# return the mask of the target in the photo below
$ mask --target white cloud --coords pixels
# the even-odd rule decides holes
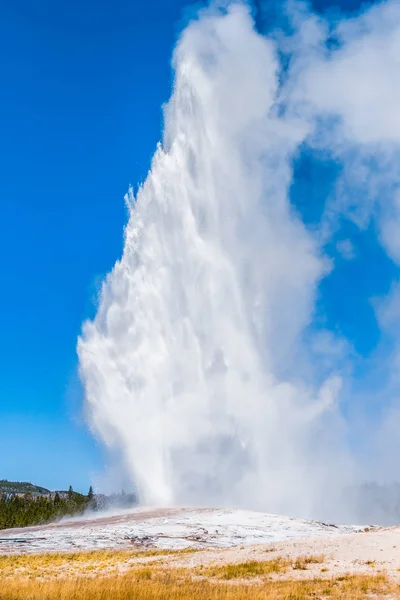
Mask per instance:
[[[355,259],[357,255],[355,248],[351,240],[349,239],[342,239],[344,240],[339,240],[336,245],[336,248],[339,253],[344,259],[349,261]]]
[[[390,335],[396,337],[400,334],[400,282],[394,282],[389,293],[386,297],[377,299],[374,302],[377,318],[381,328]]]
[[[400,113],[398,109],[400,97],[400,2],[392,0],[374,6],[353,19],[339,20],[331,32],[326,23],[303,11],[295,12],[300,31],[293,36],[297,43],[293,48],[293,65],[287,86],[286,99],[293,113],[302,114],[304,119],[314,123],[313,135],[309,137],[310,143],[329,150],[343,166],[342,178],[338,181],[336,199],[327,207],[325,229],[337,227],[335,215],[342,214],[361,227],[366,227],[372,217],[377,220],[383,245],[392,259],[400,264],[400,246],[398,233],[400,226],[400,212],[399,205],[400,173],[398,167],[400,156]],[[328,50],[325,43],[329,35],[339,41],[339,47]],[[319,35],[314,34],[317,27]]]
[[[340,43],[340,47],[329,52],[323,50],[321,43],[307,64],[303,60],[301,80],[296,80],[296,95],[299,101],[306,101],[311,103],[319,118],[324,116],[335,115],[340,118],[340,134],[343,140],[351,144],[357,143],[377,146],[377,151],[382,144],[398,144],[400,137],[400,115],[398,109],[398,100],[400,96],[400,3],[396,1],[383,3],[370,9],[361,16],[349,21],[339,21],[335,33]],[[315,48],[314,36],[306,41]],[[327,34],[326,28],[321,33]]]

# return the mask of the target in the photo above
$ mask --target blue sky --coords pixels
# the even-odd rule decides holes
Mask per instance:
[[[0,238],[2,331],[1,335],[0,422],[0,477],[33,480],[55,488],[71,483],[84,490],[101,459],[93,442],[79,422],[79,398],[75,381],[76,360],[75,347],[82,320],[93,312],[93,303],[100,278],[110,269],[122,248],[122,230],[126,217],[123,196],[130,182],[136,185],[146,174],[154,148],[161,135],[161,105],[168,98],[171,80],[170,59],[184,2],[97,2],[75,0],[71,2],[23,1],[3,3],[0,39],[2,55],[8,57],[2,63],[1,128],[1,231]]]
[[[131,182],[134,186],[145,178],[162,126],[161,104],[168,99],[171,85],[170,56],[189,3],[182,0],[155,0],[151,2],[74,0],[61,2],[19,0],[3,4],[0,35],[2,62],[1,129],[0,312],[2,316],[0,354],[0,478],[30,480],[55,489],[70,485],[85,491],[95,473],[102,469],[104,455],[87,431],[81,415],[81,395],[76,374],[76,342],[83,319],[94,314],[94,302],[101,278],[108,272],[121,252],[123,227],[126,217],[123,196]],[[347,231],[362,259],[345,260],[331,243],[330,255],[341,264],[321,285],[319,306],[330,328],[342,333],[362,356],[369,356],[379,342],[379,332],[369,298],[387,293],[398,271],[378,243],[372,227],[355,231]],[[311,228],[320,210],[320,197],[328,194],[337,166],[330,158],[307,158],[306,152],[296,161],[292,201]],[[318,2],[313,7],[323,12],[339,5],[344,12],[359,9],[361,2]],[[341,292],[345,284],[349,291],[345,301]]]

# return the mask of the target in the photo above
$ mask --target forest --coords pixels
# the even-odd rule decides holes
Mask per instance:
[[[57,520],[65,516],[70,516],[83,513],[88,508],[96,509],[96,503],[92,487],[86,495],[75,492],[70,485],[68,492],[57,492],[46,494],[39,494],[35,495],[29,492],[22,494],[15,493],[13,494],[3,493],[0,497],[0,529],[37,525]]]
[[[71,485],[67,491],[59,491],[51,492],[45,488],[31,485],[31,483],[11,482],[0,480],[0,529],[38,525],[56,521],[60,518],[82,514],[87,510],[94,511],[101,511],[122,508],[128,509],[137,504],[137,498],[135,494],[122,492],[108,495],[94,493],[91,485],[86,495],[76,492]]]

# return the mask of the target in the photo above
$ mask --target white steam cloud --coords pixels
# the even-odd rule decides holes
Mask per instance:
[[[91,425],[108,446],[120,450],[143,503],[164,505],[183,504],[239,506],[306,516],[333,515],[341,491],[355,478],[356,462],[348,448],[349,427],[341,413],[340,402],[347,352],[347,342],[313,325],[319,283],[333,266],[324,255],[322,243],[335,228],[337,214],[346,214],[361,226],[377,212],[382,241],[390,255],[400,260],[400,244],[394,224],[400,221],[396,171],[392,163],[400,143],[400,124],[397,106],[400,95],[400,3],[388,2],[351,21],[340,22],[334,32],[339,48],[327,50],[328,24],[303,10],[291,7],[295,32],[291,38],[269,39],[256,32],[249,9],[239,1],[223,11],[208,9],[186,27],[174,51],[175,86],[166,110],[164,139],[154,155],[150,173],[134,199],[132,190],[127,197],[129,212],[123,255],[103,284],[96,319],[86,323],[77,347]],[[319,232],[309,232],[289,202],[293,158],[303,142],[327,149],[345,165],[336,198],[327,206]],[[354,207],[349,199],[356,186],[366,186],[369,194]],[[281,50],[292,54],[291,67],[284,72],[277,56]],[[341,253],[352,259],[353,247],[348,239],[341,243]],[[380,169],[367,169],[372,155]],[[356,170],[349,186],[348,165]]]

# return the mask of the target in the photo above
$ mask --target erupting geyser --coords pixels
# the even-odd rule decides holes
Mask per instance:
[[[311,320],[317,286],[327,267],[319,248],[288,201],[293,153],[307,134],[306,126],[279,108],[279,67],[273,44],[256,32],[247,8],[236,3],[226,13],[205,11],[185,29],[174,53],[175,83],[172,96],[166,108],[164,140],[155,153],[147,179],[134,199],[132,190],[128,195],[129,221],[126,227],[123,255],[103,284],[96,319],[85,324],[78,346],[80,366],[92,427],[108,446],[120,449],[143,503],[155,505],[226,505],[307,515],[327,504],[342,466],[341,455],[332,451],[341,435],[340,419],[334,406],[340,379],[313,382],[303,335]]]

